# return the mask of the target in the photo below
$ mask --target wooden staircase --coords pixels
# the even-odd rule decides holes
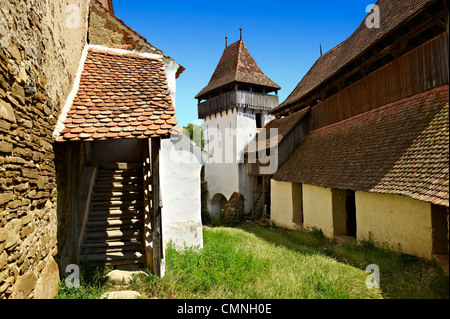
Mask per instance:
[[[262,216],[262,211],[264,199],[263,194],[263,189],[262,184],[260,185],[258,185],[256,192],[254,195],[253,208],[253,214],[257,216]]]
[[[93,191],[91,206],[80,256],[81,260],[86,260],[93,263],[106,263],[116,266],[132,265],[139,267],[145,267],[144,220],[145,216],[144,207],[143,176],[143,169],[141,164],[131,163],[112,163],[104,167],[99,168]]]

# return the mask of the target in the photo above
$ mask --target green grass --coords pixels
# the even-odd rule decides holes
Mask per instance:
[[[290,231],[274,227],[252,227],[242,228],[204,227],[204,249],[188,249],[180,253],[170,246],[166,253],[166,276],[160,279],[150,274],[148,277],[138,278],[128,288],[138,291],[146,298],[223,298],[254,299],[279,298],[340,299],[404,298],[426,299],[449,298],[449,280],[434,263],[410,256],[388,251],[374,247],[369,241],[361,245],[339,244],[324,237],[320,231]],[[380,289],[368,289],[365,284],[368,274],[365,270],[368,264],[377,264],[380,269]],[[88,297],[99,295],[108,288],[108,284],[96,279],[92,288],[85,288],[84,295]],[[70,298],[67,288],[58,296],[62,298]]]
[[[106,277],[107,273],[112,270],[108,265],[94,266],[86,261],[80,265],[80,288],[69,288],[66,284],[67,275],[60,281],[58,294],[55,299],[99,299],[103,293],[107,291],[113,285]]]

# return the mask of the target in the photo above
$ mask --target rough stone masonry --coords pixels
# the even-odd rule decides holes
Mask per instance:
[[[0,0],[0,298],[53,298],[58,291],[59,271],[55,258],[58,252],[57,231],[58,220],[63,217],[57,215],[55,155],[52,135],[58,115],[70,89],[86,39],[87,30],[88,0],[70,0],[79,10],[79,22],[75,27],[67,28],[67,7],[70,1],[10,0]]]

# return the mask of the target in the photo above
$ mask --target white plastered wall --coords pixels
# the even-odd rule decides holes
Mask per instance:
[[[236,130],[237,116],[235,111],[229,110],[228,113],[224,111],[215,115],[208,116],[204,121],[205,136],[205,150],[213,156],[205,166],[205,180],[207,181],[208,193],[207,208],[211,212],[211,201],[215,194],[222,194],[228,201],[232,194],[239,190],[238,170],[238,166],[235,162],[235,151],[231,155],[225,149],[233,149],[234,140],[230,140],[230,136],[226,136],[226,129]],[[211,133],[211,130],[217,130],[217,128],[220,132],[219,138],[221,142],[217,143]],[[218,151],[218,146],[221,147],[221,151]]]
[[[171,139],[161,139],[160,162],[160,189],[162,204],[161,220],[162,226],[162,239],[164,252],[171,240],[176,248],[183,249],[185,246],[190,247],[203,247],[203,238],[201,216],[201,198],[200,181],[201,159],[198,154],[194,154],[187,149],[175,150],[175,145],[176,141]]]

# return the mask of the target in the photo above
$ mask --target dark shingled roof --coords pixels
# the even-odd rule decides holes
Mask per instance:
[[[261,70],[251,55],[243,41],[239,40],[225,48],[222,56],[207,86],[197,94],[195,98],[200,98],[212,91],[227,85],[234,83],[246,83],[259,85],[279,90],[280,86],[268,78]]]
[[[309,112],[310,108],[309,107],[294,113],[290,115],[279,119],[275,119],[269,122],[265,127],[266,131],[265,134],[258,134],[256,138],[250,143],[247,148],[246,153],[254,151],[258,151],[272,147],[282,142],[282,141],[291,131],[305,116]],[[270,129],[278,129],[278,135],[271,139],[271,134]]]
[[[274,176],[275,180],[309,184],[325,187],[402,195],[439,205],[449,206],[449,84],[441,86],[389,104],[340,122],[312,131],[278,172]]]
[[[380,0],[376,3],[380,10],[380,28],[367,28],[365,19],[350,37],[334,48],[319,58],[284,102],[270,112],[275,113],[304,98],[316,88],[321,85],[328,79],[332,77],[347,65],[392,31],[402,23],[412,18],[424,8],[436,0]]]

